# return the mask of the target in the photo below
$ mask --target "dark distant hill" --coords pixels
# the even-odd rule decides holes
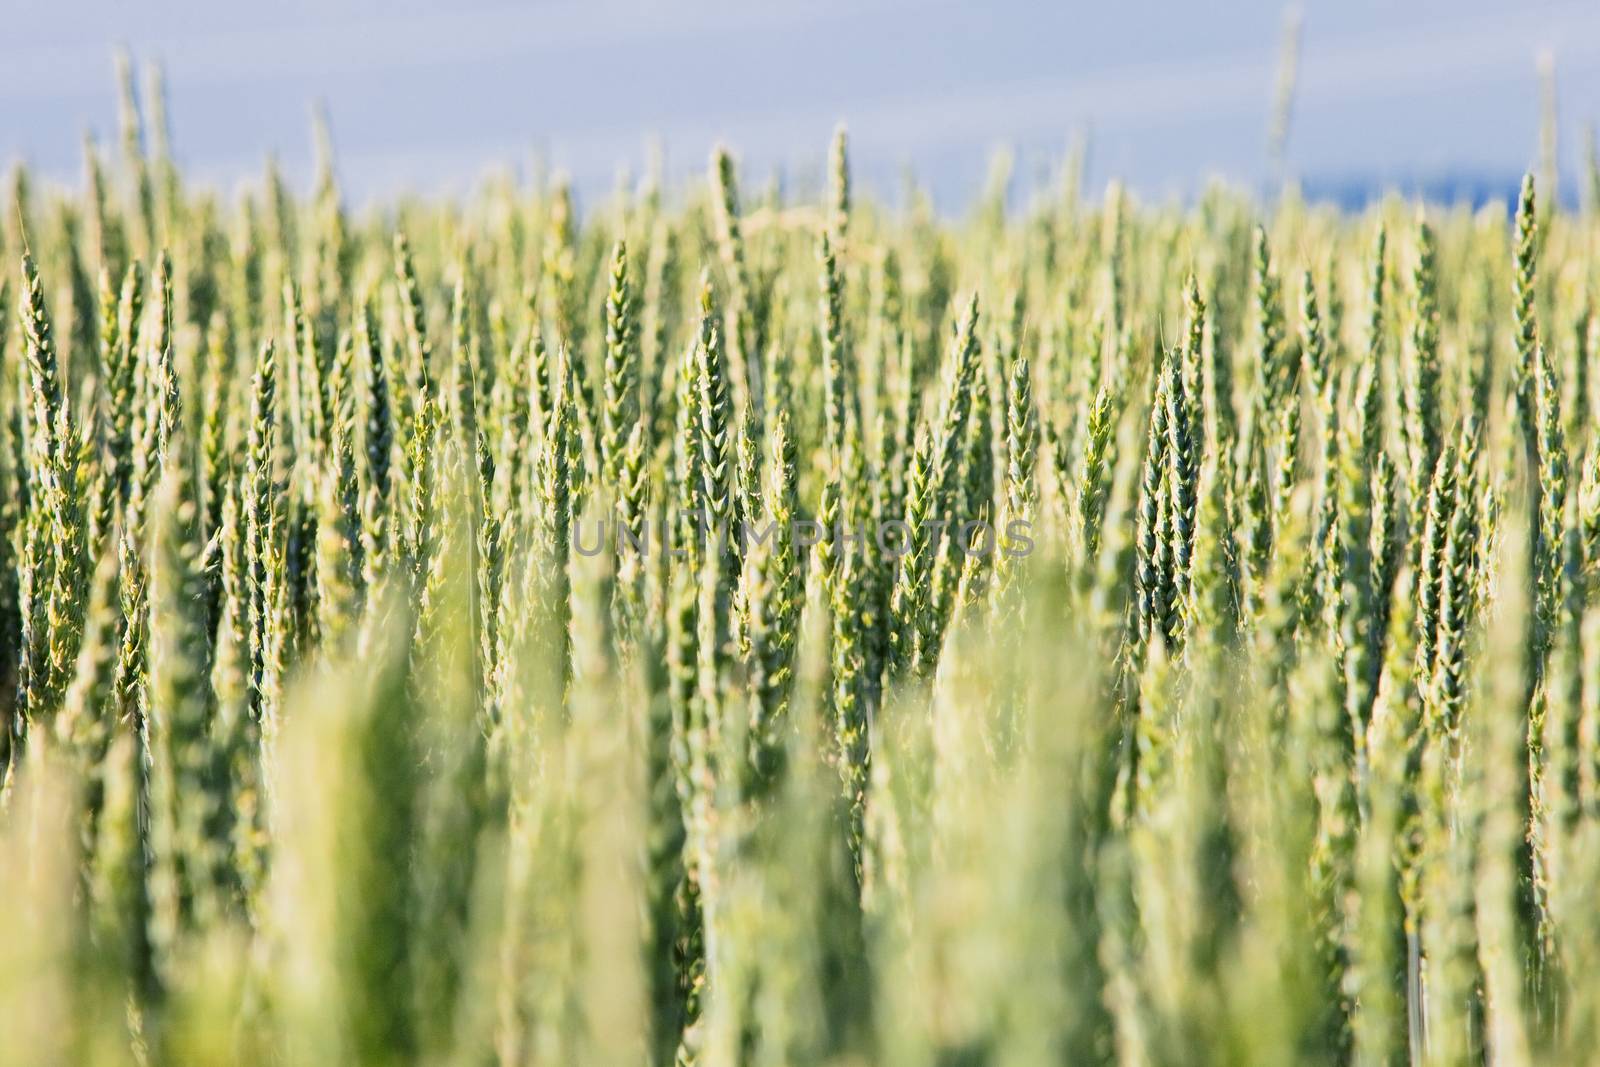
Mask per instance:
[[[1312,202],[1330,202],[1349,210],[1362,209],[1390,192],[1397,192],[1408,197],[1420,197],[1431,203],[1450,205],[1465,204],[1475,209],[1498,202],[1513,210],[1522,175],[1514,173],[1498,174],[1462,171],[1410,176],[1389,176],[1366,174],[1312,175],[1301,178],[1299,183],[1305,199]],[[1580,202],[1577,183],[1568,177],[1561,185],[1561,201],[1564,208],[1575,210]]]

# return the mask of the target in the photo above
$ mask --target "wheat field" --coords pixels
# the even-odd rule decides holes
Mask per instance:
[[[327,146],[303,197],[275,168],[234,196],[192,185],[129,91],[117,147],[87,146],[84,181],[48,189],[17,168],[5,199],[0,296],[0,1064],[1198,1065],[1589,1064],[1600,1051],[1600,454],[1596,432],[1600,222],[1525,179],[1518,202],[1473,210],[1391,197],[1361,212],[1216,187],[1185,205],[1084,188],[1078,158],[1029,190],[1000,181],[965,215],[854,195],[842,128],[816,197],[753,184],[724,149],[687,188],[649,179],[581,210],[564,180],[485,180],[468,196],[346,207]]]

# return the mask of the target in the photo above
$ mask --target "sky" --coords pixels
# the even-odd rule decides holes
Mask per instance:
[[[599,195],[646,167],[652,143],[660,145],[669,177],[701,173],[713,144],[728,143],[752,182],[776,171],[797,190],[817,184],[832,128],[847,124],[858,183],[893,196],[908,169],[950,210],[972,200],[998,147],[1012,149],[1022,184],[1041,179],[1075,137],[1085,139],[1090,189],[1116,176],[1147,197],[1188,196],[1215,177],[1259,187],[1269,179],[1268,135],[1289,7],[1269,0],[1117,0],[1086,4],[1032,0],[816,0],[773,4],[757,0],[278,0],[241,5],[217,0],[0,0],[0,164],[22,158],[47,178],[78,182],[85,131],[108,143],[116,138],[115,49],[164,66],[175,153],[189,174],[225,189],[258,175],[269,152],[300,185],[311,178],[311,112],[319,102],[329,115],[342,187],[358,202],[414,193],[461,192],[497,165],[525,172],[537,159],[571,175],[582,195]],[[1583,133],[1600,110],[1600,3],[1530,0],[1308,0],[1299,4],[1300,48],[1285,166],[1309,186],[1427,181],[1456,174],[1509,183],[1537,159],[1541,105],[1540,55],[1553,59],[1561,164],[1569,193],[1583,155]]]

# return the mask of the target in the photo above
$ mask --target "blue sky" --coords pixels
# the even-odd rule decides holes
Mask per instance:
[[[269,150],[301,181],[310,167],[310,108],[320,99],[330,113],[343,182],[355,198],[463,188],[490,167],[544,157],[592,193],[610,188],[620,167],[642,170],[651,137],[659,137],[671,173],[699,172],[714,141],[732,144],[753,179],[780,167],[798,187],[815,180],[832,126],[846,121],[860,179],[893,192],[908,165],[951,207],[981,186],[993,148],[1012,145],[1024,179],[1043,171],[1076,133],[1088,132],[1092,183],[1119,175],[1148,196],[1186,194],[1214,175],[1252,183],[1265,179],[1267,129],[1287,7],[1263,0],[1209,4],[1144,0],[1075,4],[1027,0],[816,0],[810,3],[582,0],[516,4],[478,0],[281,0],[265,3],[0,0],[5,29],[0,46],[0,161],[23,157],[48,176],[76,179],[83,131],[113,140],[116,110],[111,55],[117,44],[166,67],[177,154],[189,171],[224,187],[255,174]],[[1600,110],[1600,6],[1590,2],[1315,0],[1301,4],[1303,35],[1288,158],[1291,171],[1310,180],[1426,178],[1444,173],[1513,176],[1534,162],[1538,141],[1541,51],[1555,58],[1563,166],[1572,186],[1586,125]]]

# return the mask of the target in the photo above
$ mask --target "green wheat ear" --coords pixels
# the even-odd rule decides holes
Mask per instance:
[[[851,182],[847,131],[842,124],[836,128],[830,147],[829,158],[829,228],[841,242],[845,238],[851,210]]]
[[[1404,426],[1409,456],[1408,495],[1412,501],[1421,502],[1425,485],[1441,446],[1442,431],[1440,401],[1439,317],[1436,288],[1436,243],[1432,228],[1424,218],[1419,218],[1416,237],[1416,263],[1413,271],[1409,358],[1403,395],[1406,420]]]
[[[1026,356],[1019,355],[1014,361],[1007,391],[1005,422],[1005,475],[1000,527],[1003,533],[1012,521],[1032,525],[1035,516],[1038,492],[1036,476],[1040,432],[1034,400],[1031,366]],[[1010,583],[1013,557],[1002,551],[995,562],[999,570],[999,590]]]
[[[1530,173],[1522,181],[1515,218],[1513,305],[1514,346],[1516,359],[1513,381],[1518,415],[1526,434],[1531,438],[1536,432],[1533,409],[1534,359],[1539,337],[1536,309],[1537,264],[1540,237],[1534,180]]]
[[[601,456],[605,481],[616,488],[621,485],[627,436],[639,416],[639,376],[637,346],[637,327],[626,245],[619,240],[613,249],[610,273],[610,283],[606,299],[606,334],[603,421]]]

